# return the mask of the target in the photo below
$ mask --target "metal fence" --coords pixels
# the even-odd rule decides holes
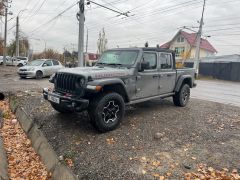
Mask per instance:
[[[209,63],[201,62],[199,66],[199,74],[205,76],[210,76],[217,79],[227,80],[231,81],[235,81],[240,82],[240,62],[213,62]],[[185,62],[185,67],[193,67],[193,62]]]

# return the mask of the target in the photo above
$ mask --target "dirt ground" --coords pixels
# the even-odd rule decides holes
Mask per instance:
[[[185,172],[197,171],[197,165],[202,163],[217,169],[227,168],[240,170],[240,108],[207,101],[192,99],[186,108],[181,108],[174,106],[171,99],[150,101],[127,108],[125,117],[121,125],[117,130],[103,134],[98,133],[90,124],[87,113],[65,115],[55,112],[51,107],[48,102],[44,101],[40,93],[33,92],[17,97],[27,112],[31,115],[44,133],[59,156],[67,157],[72,159],[74,164],[72,168],[74,172],[78,175],[80,179],[159,179],[158,175],[164,175],[171,179],[182,179]]]

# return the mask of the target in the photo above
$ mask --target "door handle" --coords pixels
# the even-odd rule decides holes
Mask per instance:
[[[158,75],[153,75],[153,78],[158,78],[160,76]]]
[[[167,77],[171,77],[173,75],[171,74],[167,74]]]

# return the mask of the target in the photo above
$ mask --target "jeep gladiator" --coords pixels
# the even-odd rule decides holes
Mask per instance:
[[[59,71],[52,76],[49,81],[54,84],[54,89],[44,88],[43,93],[44,98],[49,101],[54,109],[61,113],[67,113],[80,112],[87,110],[89,115],[91,124],[101,132],[106,132],[117,128],[124,116],[125,110],[125,105],[129,105],[146,101],[153,99],[160,98],[173,97],[174,105],[183,107],[187,105],[190,97],[190,89],[196,85],[194,82],[194,69],[187,68],[175,69],[175,55],[174,51],[158,48],[118,48],[105,51],[99,59],[94,67],[90,67],[66,68]]]

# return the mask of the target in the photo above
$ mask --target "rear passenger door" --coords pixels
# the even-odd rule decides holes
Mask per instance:
[[[162,52],[159,54],[160,68],[159,85],[160,90],[160,94],[165,94],[173,92],[175,86],[176,76],[176,71],[174,67],[175,67],[173,63],[173,58],[171,53]]]
[[[158,95],[158,89],[159,73],[158,68],[157,53],[155,52],[144,52],[143,55],[142,61],[149,62],[150,67],[142,72],[138,72],[136,79],[136,99],[144,98]]]
[[[62,67],[62,65],[60,65],[59,61],[55,60],[52,60],[53,64],[53,73],[54,73],[61,69]]]

